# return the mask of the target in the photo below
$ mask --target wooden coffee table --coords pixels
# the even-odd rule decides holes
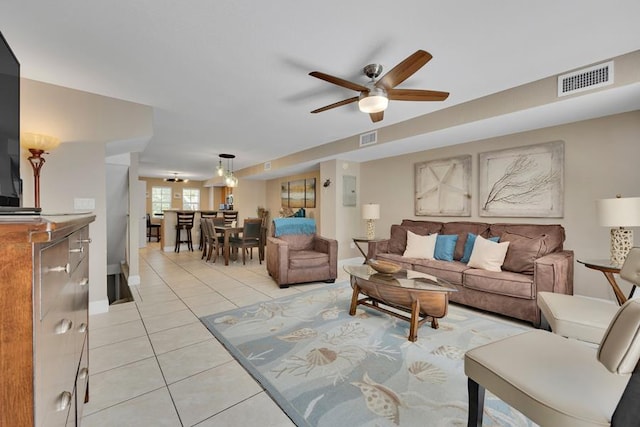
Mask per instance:
[[[430,321],[432,328],[438,329],[438,318],[444,317],[447,313],[449,292],[457,291],[449,282],[431,275],[410,270],[402,270],[397,273],[390,275],[378,273],[368,265],[348,265],[343,268],[351,277],[351,284],[353,291],[349,315],[355,315],[357,305],[361,304],[410,322],[409,341],[417,341],[417,329],[426,321]],[[380,303],[400,311],[410,313],[410,317],[381,306]],[[365,298],[359,298],[360,294],[364,294]]]

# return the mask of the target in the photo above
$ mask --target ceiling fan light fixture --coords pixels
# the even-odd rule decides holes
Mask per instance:
[[[389,101],[385,90],[377,87],[373,87],[368,93],[362,92],[359,99],[358,104],[359,110],[364,113],[376,113],[384,111],[388,106]]]

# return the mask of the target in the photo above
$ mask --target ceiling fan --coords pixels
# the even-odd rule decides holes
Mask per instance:
[[[358,101],[360,111],[369,113],[372,121],[377,122],[382,120],[389,100],[408,101],[444,101],[449,96],[449,92],[413,89],[396,89],[394,88],[415,73],[431,59],[432,55],[423,50],[418,50],[398,64],[381,78],[376,80],[382,72],[382,66],[378,64],[369,64],[363,68],[364,74],[372,80],[365,85],[355,83],[317,71],[312,71],[309,75],[336,85],[349,89],[360,92],[359,96],[352,97],[311,111],[311,113],[318,113]]]

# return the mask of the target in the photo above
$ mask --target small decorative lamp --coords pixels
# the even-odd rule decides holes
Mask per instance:
[[[373,204],[362,204],[362,218],[367,221],[367,239],[374,239],[375,235],[375,225],[374,221],[380,218],[380,204]]]
[[[623,198],[618,194],[616,198],[596,200],[596,204],[598,220],[600,225],[611,227],[611,234],[610,259],[611,263],[618,266],[623,264],[627,255],[633,244],[633,231],[622,227],[636,227],[640,226],[640,197]]]
[[[28,159],[32,167],[34,174],[34,201],[36,209],[40,207],[40,171],[45,162],[44,154],[56,148],[60,143],[59,139],[51,136],[33,133],[21,133],[21,146],[29,150],[31,155]]]

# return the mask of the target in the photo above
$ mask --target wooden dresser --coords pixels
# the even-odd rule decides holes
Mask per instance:
[[[54,215],[56,216],[12,217],[0,216],[0,426],[72,426],[80,424],[82,408],[88,397],[88,305],[89,283],[89,225],[96,217],[92,215]]]

